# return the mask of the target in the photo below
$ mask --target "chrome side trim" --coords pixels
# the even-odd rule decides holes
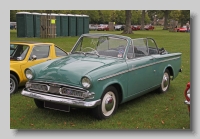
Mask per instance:
[[[101,81],[109,78],[123,74],[129,72],[142,68],[154,65],[159,63],[163,63],[164,62],[173,60],[181,58],[179,57],[174,57],[176,58],[172,58],[170,59],[164,60],[150,64],[148,64],[134,68],[132,68],[128,70],[123,71],[107,76],[103,77],[98,79],[98,81]]]
[[[104,80],[109,78],[123,74],[129,72],[129,70],[127,70],[114,74],[104,77],[98,79],[98,81]]]
[[[72,106],[82,107],[87,108],[91,108],[96,107],[96,106],[101,104],[101,99],[95,100],[97,101],[92,101],[88,102],[78,99],[72,99],[68,97],[62,97],[54,95],[42,93],[37,93],[26,91],[24,88],[21,93],[23,96],[27,96],[28,97],[33,98],[44,101],[50,101],[56,103],[62,104],[66,104]]]

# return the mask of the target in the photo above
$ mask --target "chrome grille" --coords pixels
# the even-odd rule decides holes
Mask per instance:
[[[58,94],[60,89],[59,87],[50,86],[49,92],[52,93]]]
[[[64,95],[76,97],[84,98],[83,94],[84,92],[76,90],[69,88],[63,87],[61,90],[61,94]]]
[[[54,84],[50,83],[46,84],[34,83],[29,83],[29,87],[26,87],[29,89],[35,91],[47,92],[48,94],[48,92],[54,94],[66,96],[79,98],[83,98],[87,97],[88,93],[86,90],[74,89],[76,88],[71,87],[67,87],[63,85],[59,84]]]
[[[30,87],[31,90],[35,90],[39,91],[48,92],[48,86],[43,84],[38,84],[32,83]]]

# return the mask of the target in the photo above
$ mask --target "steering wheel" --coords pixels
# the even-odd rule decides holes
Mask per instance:
[[[83,53],[85,51],[83,50],[90,49],[93,51],[94,51],[95,54],[99,56],[99,55],[98,51],[93,48],[89,47],[86,47],[82,49]],[[89,51],[88,53],[90,53]]]

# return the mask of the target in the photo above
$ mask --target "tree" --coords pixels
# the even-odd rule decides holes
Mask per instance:
[[[181,10],[179,18],[181,25],[182,27],[185,23],[186,24],[187,21],[190,21],[190,10]]]
[[[125,24],[125,18],[124,14],[125,16],[125,11],[123,10],[116,10],[115,13],[116,17],[115,15],[115,20],[116,24]]]
[[[168,30],[168,17],[171,11],[169,10],[163,10],[164,16],[164,25],[163,30]]]
[[[90,20],[90,24],[97,24],[99,20],[99,12],[96,10],[87,10],[86,15],[88,15]]]
[[[131,10],[125,10],[125,16],[126,18],[125,23],[125,27],[122,33],[123,34],[133,34],[133,32],[131,26],[131,19],[132,15]]]
[[[141,30],[144,30],[144,26],[145,14],[145,10],[142,10],[141,23]]]
[[[131,22],[133,25],[140,24],[141,16],[141,11],[139,10],[132,10],[131,13],[132,11],[132,15]]]

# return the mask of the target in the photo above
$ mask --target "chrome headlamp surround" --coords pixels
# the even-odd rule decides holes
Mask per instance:
[[[84,76],[83,78],[82,76],[81,82],[82,86],[86,89],[89,89],[90,88],[92,84],[90,79],[88,77]]]
[[[33,79],[34,76],[32,71],[30,69],[26,69],[25,72],[25,74],[26,78],[30,80]]]

